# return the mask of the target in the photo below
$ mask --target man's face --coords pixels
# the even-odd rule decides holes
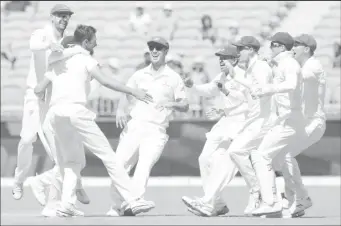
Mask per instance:
[[[222,72],[226,72],[227,68],[227,65],[230,64],[233,66],[237,63],[237,58],[230,56],[219,56],[219,58],[220,68]]]
[[[60,30],[64,30],[63,31],[67,28],[69,20],[70,20],[71,16],[69,13],[56,13],[52,15],[51,14],[52,20],[52,22],[56,29]]]
[[[293,55],[296,60],[300,60],[309,53],[310,49],[310,48],[301,43],[295,42],[293,47],[292,49]]]
[[[285,51],[285,46],[282,44],[275,42],[271,42],[270,48],[272,53],[272,55],[271,53],[272,58],[276,57],[278,54]]]
[[[95,34],[94,34],[90,40],[87,40],[87,39],[83,41],[83,47],[90,52],[94,50],[93,49],[97,46],[97,38]]]
[[[167,48],[162,45],[157,43],[152,43],[147,47],[149,47],[151,59],[151,62],[154,64],[162,63],[165,62],[165,58],[167,54],[168,50]]]
[[[245,63],[243,62],[248,62],[251,56],[252,51],[253,53],[253,49],[252,47],[244,46],[239,46],[238,45],[237,50],[240,56],[239,58],[240,62]]]

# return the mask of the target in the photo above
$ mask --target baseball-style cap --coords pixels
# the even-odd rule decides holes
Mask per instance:
[[[292,36],[289,33],[285,32],[277,32],[277,33],[273,35],[270,39],[270,41],[279,43],[285,45],[288,50],[291,50],[294,44],[294,40]]]
[[[314,37],[308,34],[302,34],[294,38],[294,40],[295,42],[303,44],[310,48],[310,49],[313,53],[315,51],[317,47],[317,43]]]
[[[148,46],[154,43],[159,44],[167,48],[168,50],[169,48],[169,43],[164,38],[160,37],[157,36],[157,37],[150,38],[152,39],[148,41],[147,44]]]
[[[74,36],[66,36],[62,39],[61,44],[64,48],[68,48],[70,46],[68,45],[72,45],[75,44],[74,40]]]
[[[230,45],[227,46],[215,53],[215,55],[220,57],[221,56],[235,57],[235,58],[239,57],[239,56],[236,46]]]
[[[56,4],[51,10],[51,14],[62,13],[67,13],[71,15],[75,13],[67,6],[63,4]]]
[[[245,36],[241,37],[241,39],[234,43],[231,44],[238,47],[243,47],[247,46],[248,47],[252,47],[256,49],[259,49],[260,47],[260,42],[253,36]]]

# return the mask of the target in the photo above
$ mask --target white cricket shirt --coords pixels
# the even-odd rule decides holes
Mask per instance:
[[[186,95],[184,85],[180,75],[166,65],[162,68],[161,68],[156,73],[153,69],[151,64],[148,66],[135,72],[128,80],[127,85],[132,88],[137,88],[145,91],[153,97],[153,103],[145,103],[141,101],[136,101],[133,106],[130,113],[131,117],[136,120],[146,122],[154,123],[164,127],[168,127],[172,114],[172,110],[166,109],[161,110],[157,108],[157,104],[160,104],[168,102],[174,102],[178,99],[186,99]]]

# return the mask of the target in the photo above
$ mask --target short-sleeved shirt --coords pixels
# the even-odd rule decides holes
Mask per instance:
[[[130,113],[132,119],[138,120],[146,122],[154,123],[158,125],[168,127],[172,114],[172,110],[167,109],[159,110],[156,105],[169,102],[174,102],[178,99],[186,99],[185,87],[180,75],[166,65],[158,71],[156,72],[152,69],[152,65],[147,66],[147,67],[137,71],[131,76],[126,85],[132,88],[137,88],[145,91],[153,97],[153,103],[145,103],[141,101],[136,101],[133,106]]]
[[[50,103],[50,106],[61,104],[71,104],[75,103],[77,104],[86,105],[91,89],[91,85],[90,83],[92,78],[89,72],[97,66],[98,66],[98,63],[85,49],[84,52],[62,60],[52,64],[49,67],[49,71],[53,72],[56,76],[52,83],[52,91]],[[81,49],[83,48],[77,45],[70,48]]]
[[[325,94],[319,94],[319,89],[321,86],[325,86],[326,80],[326,75],[321,64],[319,60],[312,56],[306,61],[301,70],[303,78],[303,107],[304,115],[309,118],[316,117],[325,119],[325,113],[322,104],[324,102]]]

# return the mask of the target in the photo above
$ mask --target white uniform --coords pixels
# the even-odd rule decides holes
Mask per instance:
[[[225,115],[212,128],[210,132],[206,133],[206,137],[207,139],[201,154],[199,157],[199,164],[203,187],[205,194],[202,200],[218,209],[226,204],[222,199],[221,194],[225,184],[226,184],[237,174],[237,169],[235,165],[231,160],[230,156],[226,152],[230,143],[240,131],[245,121],[245,111],[247,108],[247,100],[245,88],[228,77],[221,80],[221,76],[225,76],[220,73],[212,82],[202,85],[195,85],[191,88],[195,93],[206,97],[219,96],[221,105],[217,108],[226,109]],[[220,92],[214,81],[220,81],[225,82],[224,85],[227,89],[232,90],[227,97]],[[244,78],[245,71],[237,66],[235,68],[236,76]]]
[[[89,95],[91,85],[90,84],[91,77],[89,72],[97,66],[98,62],[89,55],[84,49],[84,53],[75,55],[70,58],[56,62],[54,66],[51,66],[51,72],[56,73],[52,81],[52,92],[48,119],[56,133],[57,143],[61,145],[61,153],[57,153],[58,163],[63,169],[64,176],[62,198],[62,203],[65,207],[70,204],[74,205],[77,199],[75,191],[84,159],[84,153],[81,148],[70,149],[69,145],[73,147],[74,143],[73,138],[80,139],[87,148],[95,155],[102,160],[108,172],[110,177],[122,196],[128,203],[136,199],[134,187],[121,162],[117,160],[116,155],[107,139],[94,120],[97,115],[86,107],[87,99]],[[77,45],[72,48],[78,51],[83,49]],[[51,76],[48,72],[46,75]]]
[[[128,173],[136,164],[133,180],[134,186],[136,187],[139,197],[143,197],[151,170],[160,157],[167,142],[169,137],[166,133],[172,114],[172,110],[166,109],[161,110],[156,107],[157,104],[161,104],[167,102],[174,102],[178,99],[186,99],[184,84],[179,74],[178,74],[166,65],[164,68],[156,72],[152,69],[151,65],[134,73],[127,83],[127,86],[144,90],[150,94],[153,98],[153,103],[136,102],[132,108],[130,113],[131,119],[122,132],[120,136],[120,140],[116,151],[117,157],[124,165]],[[113,204],[112,208],[116,209],[120,209],[122,201],[116,189],[111,189],[111,195],[113,200]]]
[[[286,155],[282,170],[285,181],[286,188],[290,191],[293,191],[296,195],[296,199],[300,199],[308,197],[308,194],[302,182],[300,170],[297,161],[295,157],[303,151],[320,140],[325,132],[326,126],[326,118],[323,106],[325,95],[325,73],[319,60],[312,56],[306,61],[301,70],[303,78],[303,111],[305,118],[305,133],[302,133],[302,137],[296,140],[298,141],[292,149],[290,149],[288,154]],[[322,87],[323,92],[319,92]]]
[[[27,177],[27,174],[31,166],[33,150],[33,143],[37,140],[37,132],[44,147],[50,157],[52,158],[50,149],[46,141],[41,127],[46,111],[47,106],[40,102],[34,93],[34,89],[38,82],[42,79],[47,67],[47,59],[51,52],[48,48],[51,43],[54,43],[62,41],[55,38],[52,25],[46,25],[43,29],[39,29],[33,32],[30,39],[30,49],[32,52],[31,56],[29,73],[27,79],[27,87],[24,99],[23,117],[22,122],[21,139],[18,145],[17,167],[15,171],[14,179],[16,183],[23,183]],[[48,171],[39,176],[44,185],[49,183],[52,171]]]
[[[265,136],[257,151],[253,152],[251,156],[254,168],[261,187],[261,195],[264,202],[270,205],[276,202],[274,194],[276,194],[275,174],[272,168],[272,160],[276,157],[280,159],[283,158],[294,145],[297,140],[304,129],[304,118],[302,112],[302,77],[299,64],[292,56],[291,52],[287,51],[277,55],[274,60],[278,65],[273,67],[274,77],[274,84],[263,88],[271,88],[277,110],[278,116],[275,124]]]
[[[228,150],[231,158],[235,163],[246,182],[251,193],[259,192],[259,184],[254,170],[250,160],[250,154],[258,148],[266,132],[271,124],[271,97],[263,97],[259,99],[253,99],[249,93],[248,98],[249,113],[246,118],[246,121],[242,130],[231,144]],[[258,85],[268,85],[272,80],[272,71],[269,65],[264,61],[258,59],[258,56],[251,59],[245,74],[247,79],[250,81],[253,86]]]

